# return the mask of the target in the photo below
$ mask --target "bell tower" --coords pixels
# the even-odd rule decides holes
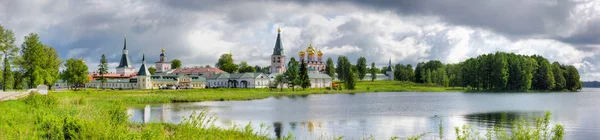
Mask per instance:
[[[271,61],[270,72],[273,73],[284,73],[286,70],[286,65],[285,67],[286,61],[286,55],[285,57],[283,46],[280,35],[281,30],[279,28],[278,31],[276,42],[274,48],[273,53],[271,57]]]

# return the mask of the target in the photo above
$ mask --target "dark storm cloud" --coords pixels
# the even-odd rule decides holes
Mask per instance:
[[[437,16],[446,21],[453,24],[484,28],[492,30],[501,33],[520,36],[535,35],[553,33],[553,29],[564,24],[569,16],[569,14],[575,3],[565,0],[471,0],[385,0],[381,1],[365,0],[355,0],[345,1],[331,0],[326,2],[332,3],[341,2],[350,2],[378,9],[386,9],[395,11],[402,15],[431,16]],[[302,2],[316,2],[311,0],[310,1],[298,0]]]
[[[593,19],[584,24],[579,26],[575,31],[573,35],[566,37],[557,39],[574,44],[581,45],[600,44],[600,18],[596,18],[598,19]]]

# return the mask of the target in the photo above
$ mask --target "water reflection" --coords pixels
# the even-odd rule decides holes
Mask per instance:
[[[208,109],[220,119],[214,124],[221,127],[229,128],[236,124],[241,125],[251,124],[254,129],[259,131],[261,123],[271,125],[269,131],[272,138],[279,138],[291,133],[298,139],[318,139],[324,136],[329,137],[342,136],[349,139],[360,139],[373,135],[375,139],[388,139],[394,136],[406,137],[428,132],[424,139],[432,139],[437,137],[440,119],[443,119],[443,129],[446,139],[455,137],[454,127],[459,127],[466,124],[472,124],[476,130],[483,130],[494,126],[511,127],[508,123],[521,117],[530,120],[537,117],[543,117],[545,111],[552,111],[552,123],[559,123],[564,125],[567,134],[566,139],[600,139],[600,122],[596,119],[600,117],[600,94],[582,92],[584,93],[504,94],[474,94],[452,93],[400,93],[336,94],[268,98],[263,100],[214,102],[184,103],[149,105],[128,109],[131,121],[143,123],[152,122],[159,122],[178,123],[195,111]]]
[[[509,128],[511,127],[510,123],[519,119],[532,119],[537,118],[544,117],[545,112],[538,111],[535,111],[531,112],[496,112],[476,113],[464,115],[467,120],[467,121],[480,126],[480,127],[491,128],[495,126],[503,127],[505,128]]]

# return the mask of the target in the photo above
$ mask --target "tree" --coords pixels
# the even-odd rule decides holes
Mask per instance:
[[[44,82],[43,70],[41,66],[44,60],[44,46],[39,40],[39,35],[32,33],[28,34],[30,35],[24,37],[24,41],[21,47],[21,51],[23,62],[27,62],[22,64],[22,68],[25,70],[24,77],[27,77],[28,83],[27,81],[28,88],[38,85],[43,84]]]
[[[82,86],[89,81],[88,74],[88,68],[84,61],[81,59],[79,59],[69,58],[64,65],[65,67],[65,71],[63,72],[61,77],[69,84],[71,85],[75,85],[76,88]]]
[[[500,90],[504,90],[508,81],[508,75],[509,77],[508,70],[508,65],[506,60],[504,56],[504,53],[496,52],[497,53],[493,55],[489,54],[491,55],[488,57],[493,57],[491,67],[490,69],[491,73],[491,79],[490,79],[493,89]]]
[[[286,80],[287,80],[288,86],[292,88],[293,91],[295,91],[295,87],[301,84],[299,76],[300,73],[299,72],[300,67],[298,66],[298,62],[296,61],[294,57],[292,57],[288,63],[287,65],[288,67],[285,73],[283,74]]]
[[[205,65],[204,68],[211,68],[211,65]]]
[[[363,79],[365,76],[367,72],[367,65],[366,58],[362,57],[360,57],[357,61],[356,68],[357,66],[358,78],[359,80],[363,80]]]
[[[304,59],[301,60],[299,75],[299,81],[300,85],[303,89],[303,90],[307,88],[311,87],[310,78],[309,80],[308,71],[305,61],[304,63]]]
[[[561,67],[560,63],[556,62],[553,62],[551,68],[552,66],[552,70],[553,76],[555,80],[555,86],[553,90],[557,90],[558,91],[566,89],[566,85],[565,72]]]
[[[280,75],[276,75],[275,80],[274,82],[276,82],[274,83],[280,87],[280,91],[284,90],[283,89],[283,84],[287,82],[286,81],[283,75],[279,74]]]
[[[353,69],[347,69],[346,72],[347,70],[347,75],[345,76],[347,76],[345,81],[345,85],[346,89],[351,90],[355,90],[356,88],[355,89],[357,75],[354,71]]]
[[[52,86],[52,85],[57,82],[60,77],[59,73],[60,67],[62,63],[58,54],[55,49],[49,46],[44,46],[43,57],[44,57],[41,64],[41,72],[42,72],[41,76],[43,76],[43,84],[47,86],[50,90]]]
[[[23,84],[26,80],[24,76],[24,72],[21,70],[17,70],[10,73],[14,76],[13,77],[14,81],[13,82],[12,89],[24,89],[24,84]]]
[[[256,72],[256,69],[253,67],[248,65],[247,62],[243,61],[238,65],[239,67],[239,73],[252,72]]]
[[[3,64],[2,81],[2,85],[3,91],[6,91],[7,86],[8,87],[10,88],[12,84],[13,78],[11,74],[11,61],[16,57],[19,50],[19,49],[15,44],[15,39],[13,31],[9,29],[5,29],[1,24],[0,27],[0,51],[3,55],[4,62]]]
[[[347,65],[346,61],[348,61],[347,57],[345,56],[339,56],[337,61],[337,65],[335,69],[335,70],[337,74],[338,79],[342,81],[346,80],[344,78],[346,77],[344,72],[345,69],[350,69],[351,67],[351,65]]]
[[[340,79],[346,85],[344,85],[346,89],[348,89],[353,90],[356,83],[356,73],[355,73],[352,65],[346,56],[339,56],[338,59],[338,63],[336,69],[336,71],[338,75],[338,79]]]
[[[149,71],[151,75],[155,75],[156,72],[156,68],[152,67],[149,67],[148,70]]]
[[[108,62],[105,56],[105,54],[102,54],[101,57],[100,64],[98,66],[98,73],[100,76],[99,81],[100,79],[102,88],[104,88],[104,84],[108,81],[107,80],[104,75],[108,73]],[[155,70],[153,71],[156,71],[156,69],[152,67],[149,67]],[[153,75],[155,73],[151,72],[149,72]]]
[[[331,58],[328,58],[326,62],[326,69],[325,67],[326,74],[330,76],[331,78],[332,76],[332,80],[335,79],[335,69],[333,61]]]
[[[171,69],[177,69],[181,68],[182,64],[181,60],[177,59],[173,59],[171,62],[172,64],[171,65]]]
[[[554,74],[552,72],[551,66],[548,60],[540,56],[533,56],[534,60],[535,58],[536,60],[539,65],[539,66],[536,70],[532,81],[532,85],[533,89],[538,90],[549,90],[554,88],[555,84]]]
[[[237,65],[233,63],[232,55],[230,54],[222,54],[218,60],[218,62],[214,65],[218,68],[226,72],[230,73],[234,73],[238,70],[238,66]]]
[[[575,91],[581,89],[580,75],[575,67],[571,65],[572,66],[568,66],[566,70],[566,75],[565,77],[566,81],[566,87],[568,90]]]
[[[376,78],[376,67],[374,62],[372,62],[370,71],[371,77],[371,81],[374,81]]]

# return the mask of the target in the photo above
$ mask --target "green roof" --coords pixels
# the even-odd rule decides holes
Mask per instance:
[[[273,52],[273,55],[284,55],[284,51],[283,46],[280,35],[280,33],[278,33],[277,38]]]

